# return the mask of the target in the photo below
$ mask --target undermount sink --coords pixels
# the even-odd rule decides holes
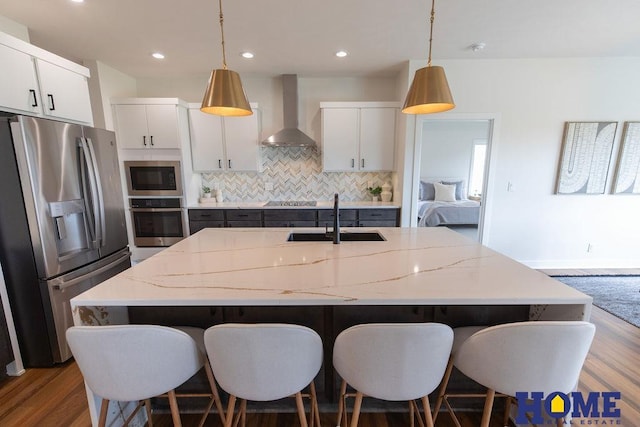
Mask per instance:
[[[379,232],[340,232],[340,241],[346,242],[355,241],[385,241],[386,239]],[[330,242],[334,240],[332,234],[308,232],[293,232],[289,234],[287,241],[291,241],[298,242],[302,241],[307,242],[326,241]]]

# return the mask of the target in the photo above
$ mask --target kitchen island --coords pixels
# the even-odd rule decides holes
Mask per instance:
[[[291,232],[323,233],[319,229],[256,228],[242,229],[204,229],[78,296],[71,301],[77,324],[107,323],[125,320],[110,317],[107,312],[116,313],[118,307],[147,306],[352,306],[356,305],[409,306],[495,306],[526,305],[531,307],[528,317],[535,319],[578,320],[589,318],[592,298],[446,228],[347,228],[342,231],[355,233],[377,231],[387,240],[370,242],[344,242],[336,246],[330,242],[291,242],[286,240]],[[95,306],[100,308],[99,313],[91,311]]]
[[[332,341],[340,331],[356,323],[379,321],[423,322],[437,321],[456,326],[468,324],[491,324],[522,320],[589,320],[592,298],[444,227],[425,228],[345,228],[342,232],[357,233],[378,231],[385,241],[307,242],[287,241],[291,232],[325,233],[317,228],[206,228],[71,300],[75,323],[90,325],[124,323],[190,324],[202,327],[224,322],[289,322],[313,327],[323,338],[325,353],[323,372],[318,379],[319,387],[330,400],[335,391],[335,380],[331,364]]]

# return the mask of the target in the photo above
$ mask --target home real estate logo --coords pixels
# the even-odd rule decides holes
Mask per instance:
[[[565,424],[572,425],[621,425],[620,416],[620,409],[616,406],[621,397],[621,392],[591,392],[587,393],[573,392],[569,395],[559,392],[553,392],[545,397],[543,392],[517,392],[515,397],[518,401],[518,412],[515,420],[517,425],[530,423],[537,424],[545,424],[544,411],[552,420],[547,419],[551,424],[555,424],[555,419],[565,418]]]

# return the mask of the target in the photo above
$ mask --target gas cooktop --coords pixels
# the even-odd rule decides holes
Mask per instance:
[[[315,201],[269,201],[263,206],[316,206],[317,202]]]

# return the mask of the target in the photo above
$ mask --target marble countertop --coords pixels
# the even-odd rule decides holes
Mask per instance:
[[[219,203],[212,201],[190,204],[187,209],[333,209],[333,201],[317,201],[316,206],[265,206],[266,201],[248,202],[223,202]],[[400,206],[390,202],[355,201],[340,201],[340,209],[352,209],[375,208],[399,208]]]
[[[422,228],[345,228],[341,231],[361,232],[377,230],[387,239],[382,242],[343,242],[337,246],[330,242],[286,242],[290,232],[320,232],[316,229],[256,228],[214,228],[204,229],[72,299],[72,306],[254,305],[501,305],[540,304],[579,305],[590,307],[592,298],[444,227]]]

